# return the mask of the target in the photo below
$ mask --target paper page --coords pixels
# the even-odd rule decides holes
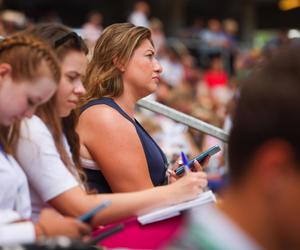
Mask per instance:
[[[138,217],[138,221],[142,224],[146,224],[172,217],[177,215],[182,211],[191,208],[195,207],[211,202],[215,202],[216,200],[215,196],[212,191],[207,191],[203,193],[202,193],[196,198],[192,200],[184,202],[174,205],[156,210],[154,211]]]

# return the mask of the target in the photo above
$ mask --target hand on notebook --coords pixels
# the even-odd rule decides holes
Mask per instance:
[[[207,185],[207,176],[205,172],[202,171],[198,172],[190,172],[185,174],[185,175],[175,182],[167,186],[172,186],[173,189],[172,194],[177,200],[173,203],[189,200],[195,198],[198,194],[203,192]],[[176,188],[173,187],[176,186]]]

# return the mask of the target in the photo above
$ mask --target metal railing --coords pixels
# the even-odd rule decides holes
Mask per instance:
[[[186,114],[173,109],[155,101],[149,100],[146,97],[138,101],[138,106],[144,108],[153,112],[161,114],[165,116],[178,122],[186,125],[202,132],[208,134],[221,140],[225,142],[229,141],[228,140],[228,133],[227,133],[223,130],[219,128],[202,121]]]

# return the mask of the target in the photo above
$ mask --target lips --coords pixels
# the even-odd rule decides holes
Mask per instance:
[[[159,82],[160,81],[160,77],[158,76],[154,76],[156,77],[151,78]]]
[[[77,106],[78,102],[78,100],[68,100],[68,102],[73,104]]]

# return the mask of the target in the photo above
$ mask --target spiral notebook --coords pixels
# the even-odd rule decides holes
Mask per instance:
[[[143,225],[159,221],[179,215],[182,211],[196,207],[212,202],[216,202],[216,198],[213,192],[211,191],[206,191],[206,192],[199,194],[195,199],[184,202],[174,205],[159,209],[140,216],[136,219],[140,222],[139,223]]]

